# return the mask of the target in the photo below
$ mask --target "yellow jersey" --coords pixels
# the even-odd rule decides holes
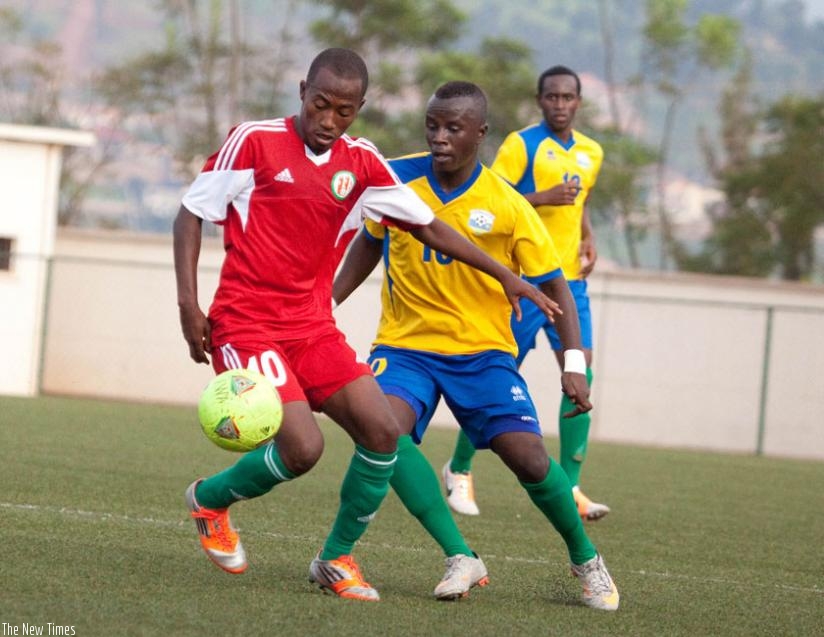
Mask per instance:
[[[579,192],[573,204],[564,206],[539,206],[535,208],[550,234],[562,261],[563,272],[568,280],[580,279],[580,261],[581,225],[585,202],[597,179],[603,159],[603,150],[596,141],[577,131],[573,131],[569,141],[565,143],[556,136],[544,121],[508,134],[499,149],[491,168],[514,186],[522,195],[547,189],[564,182],[573,182],[578,186]]]
[[[382,312],[375,344],[418,350],[447,355],[473,354],[490,350],[501,350],[516,355],[517,347],[510,326],[512,309],[499,283],[492,277],[436,251],[416,240],[410,233],[367,220],[364,228],[372,239],[383,242],[385,273],[382,290]],[[505,181],[480,163],[462,186],[448,193],[441,189],[433,172],[430,153],[423,153],[389,161],[392,168],[431,208],[437,217],[513,272],[536,284],[561,275],[560,261],[552,241],[533,207]]]

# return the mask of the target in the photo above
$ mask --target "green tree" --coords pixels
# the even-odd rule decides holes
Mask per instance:
[[[218,147],[230,126],[244,120],[272,116],[280,103],[285,72],[289,68],[292,41],[290,23],[298,0],[289,0],[281,9],[281,15],[286,17],[276,46],[258,44],[240,34],[248,32],[243,23],[244,15],[238,0],[166,0],[159,3],[165,19],[165,42],[157,49],[139,53],[119,64],[108,67],[98,78],[98,91],[107,103],[132,119],[132,125],[140,132],[140,121],[151,123],[138,134],[167,141],[172,145],[183,176],[190,177],[198,170],[203,159]]]
[[[644,143],[612,127],[595,129],[592,134],[604,148],[604,160],[596,188],[591,192],[587,208],[592,212],[592,223],[601,226],[607,225],[615,227],[622,237],[627,261],[630,266],[636,268],[641,266],[639,248],[648,231],[648,211],[644,202],[644,169],[655,162],[655,151]]]
[[[437,86],[448,80],[461,79],[476,82],[486,91],[490,102],[490,136],[482,150],[482,159],[489,161],[506,132],[520,126],[532,115],[534,74],[529,48],[515,40],[506,38],[487,38],[480,42],[478,53],[454,51],[452,47],[459,37],[466,18],[449,0],[320,0],[331,12],[311,25],[312,36],[323,45],[349,46],[360,52],[369,64],[371,77],[367,105],[352,129],[352,133],[366,135],[390,156],[426,149],[422,133],[425,102]]]
[[[0,39],[3,43],[0,56],[0,120],[24,125],[71,128],[76,125],[66,113],[64,94],[67,89],[67,74],[62,62],[62,48],[53,40],[28,35],[26,22],[19,13],[9,8],[0,8]],[[63,151],[63,158],[58,206],[58,225],[68,225],[79,219],[95,174],[109,159],[107,152],[67,147]]]
[[[462,79],[476,83],[484,89],[489,101],[489,133],[481,151],[481,159],[488,164],[494,159],[494,155],[506,135],[539,116],[534,97],[536,90],[536,76],[528,47],[517,41],[506,38],[487,38],[481,42],[478,53],[462,53],[453,51],[422,56],[417,72],[417,82],[423,94],[428,96],[441,84],[449,80]],[[420,112],[417,127],[421,132],[423,116]],[[419,131],[419,145],[423,139]]]
[[[311,33],[316,40],[354,49],[366,57],[378,56],[391,51],[400,51],[409,47],[423,47],[438,48],[456,39],[466,17],[450,0],[316,0],[313,4],[329,7],[330,14],[313,22],[310,28]]]
[[[814,272],[815,262],[814,235],[816,228],[824,224],[824,113],[824,95],[817,98],[786,96],[769,108],[765,118],[765,126],[769,137],[763,152],[759,157],[751,174],[753,193],[757,201],[767,208],[775,234],[778,262],[782,278],[789,280],[809,280]]]
[[[821,160],[824,149],[824,97],[814,98],[786,96],[763,111],[756,108],[752,94],[750,67],[744,64],[721,100],[722,138],[726,161],[722,164],[710,144],[705,142],[708,163],[726,196],[725,202],[709,213],[713,229],[699,254],[686,256],[682,260],[686,269],[727,274],[765,276],[775,273],[787,280],[811,279],[816,269],[814,231],[824,223],[824,165]]]
[[[9,8],[0,8],[0,40],[3,44],[0,60],[0,119],[20,124],[46,126],[61,126],[67,123],[61,111],[61,96],[65,74],[61,66],[62,51],[59,44],[49,39],[27,37],[24,20],[19,13]]]
[[[319,0],[315,4],[325,7],[327,12],[310,25],[310,33],[321,46],[344,46],[358,51],[365,59],[370,71],[370,83],[366,105],[351,130],[352,134],[368,136],[387,156],[404,153],[421,146],[422,104],[426,96],[417,83],[417,68],[422,55],[445,51],[458,36],[466,17],[448,0]]]
[[[604,150],[604,159],[597,187],[593,190],[588,204],[594,225],[610,225],[617,229],[623,239],[628,262],[631,267],[639,267],[641,263],[639,251],[641,243],[647,235],[649,224],[649,211],[645,203],[645,170],[656,161],[656,152],[636,136],[628,134],[625,128],[629,119],[623,111],[618,95],[619,87],[615,76],[616,56],[614,44],[615,40],[615,28],[609,2],[605,0],[598,0],[598,14],[604,59],[603,75],[605,80],[608,106],[609,124],[598,126],[593,115],[586,110],[582,111],[583,121],[589,124]]]
[[[664,114],[658,146],[655,176],[656,193],[655,202],[661,234],[661,250],[658,267],[665,268],[671,260],[676,262],[680,252],[665,201],[665,190],[669,159],[678,110],[702,70],[715,71],[732,66],[737,57],[740,26],[738,22],[727,16],[706,13],[701,15],[695,25],[689,25],[685,19],[689,0],[645,0],[646,20],[643,30],[645,49],[642,59],[641,81],[651,83],[664,103]]]
[[[698,253],[690,253],[681,246],[677,260],[684,270],[721,274],[764,277],[774,270],[776,262],[768,210],[764,203],[753,198],[756,137],[761,116],[756,100],[752,94],[752,58],[748,55],[722,93],[719,105],[720,121],[720,143],[703,128],[698,132],[709,172],[717,181],[725,196],[725,200],[707,210],[711,225],[710,233]]]

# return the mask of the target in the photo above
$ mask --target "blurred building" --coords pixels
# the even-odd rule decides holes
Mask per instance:
[[[89,132],[73,130],[0,124],[0,191],[3,195],[3,204],[0,210],[0,306],[2,313],[0,321],[4,353],[0,371],[0,392],[34,396],[38,390],[43,331],[43,322],[50,258],[54,251],[58,196],[63,148],[67,146],[91,146],[95,137]]]

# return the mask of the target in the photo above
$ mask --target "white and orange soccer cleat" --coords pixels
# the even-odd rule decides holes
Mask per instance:
[[[318,584],[321,588],[329,591],[342,598],[366,601],[380,601],[378,591],[365,581],[356,562],[351,555],[344,555],[332,560],[321,560],[319,554],[311,561],[309,581]]]
[[[581,581],[583,588],[581,599],[586,606],[596,609],[610,611],[616,611],[619,605],[619,593],[602,559],[600,554],[581,565],[571,565],[572,573]]]
[[[187,505],[195,522],[201,545],[204,551],[211,561],[225,571],[235,574],[244,572],[248,565],[245,552],[236,530],[231,524],[227,508],[219,509],[209,509],[200,505],[195,498],[195,489],[201,480],[196,480],[186,490],[185,497]]]
[[[457,513],[472,516],[477,516],[480,512],[475,500],[473,478],[471,472],[463,473],[453,473],[450,469],[450,464],[448,461],[441,470],[447,497],[447,502],[451,509]]]
[[[460,598],[468,597],[470,589],[475,586],[483,587],[489,584],[488,572],[481,558],[474,554],[470,556],[461,554],[446,558],[447,569],[443,578],[434,590],[434,597],[439,600],[456,600]]]
[[[573,488],[573,496],[578,509],[579,514],[582,520],[589,521],[598,521],[609,513],[610,509],[607,505],[595,502],[591,500],[581,492],[580,488],[577,486]]]

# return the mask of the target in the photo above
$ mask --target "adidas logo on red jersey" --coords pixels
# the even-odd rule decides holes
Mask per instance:
[[[274,177],[274,181],[289,183],[294,183],[294,180],[289,169],[285,168]]]

